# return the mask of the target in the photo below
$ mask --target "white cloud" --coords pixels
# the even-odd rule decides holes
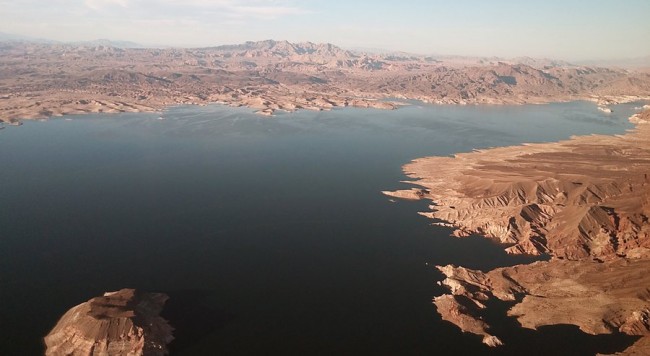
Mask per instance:
[[[297,15],[309,13],[308,11],[295,7],[284,7],[262,6],[233,6],[226,9],[231,11],[230,16],[235,17],[247,17],[266,18],[273,19],[279,17],[290,15]]]
[[[117,6],[124,7],[124,8],[128,7],[129,1],[130,0],[85,0],[84,3],[87,7],[92,9],[95,10],[100,10],[106,7],[107,6]]]
[[[193,10],[204,13],[209,12],[217,15],[234,18],[241,18],[272,19],[285,16],[311,13],[310,11],[296,6],[291,6],[289,2],[285,1],[263,0],[170,0],[162,1],[162,2],[189,12]]]

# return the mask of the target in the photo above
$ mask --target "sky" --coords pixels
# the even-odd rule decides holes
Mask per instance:
[[[48,0],[0,0],[0,32],[63,41],[79,41],[99,39],[126,40],[143,44],[188,47],[211,46],[269,39],[277,40],[327,42],[347,48],[380,49],[426,54],[514,57],[520,56],[543,57],[570,60],[587,60],[642,57],[650,55],[650,0],[446,0],[407,0],[393,1],[373,0]]]

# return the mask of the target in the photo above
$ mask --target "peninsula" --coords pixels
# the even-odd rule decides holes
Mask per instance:
[[[624,333],[643,337],[623,353],[631,355],[650,354],[650,233],[650,111],[646,110],[629,118],[637,125],[635,130],[619,136],[585,136],[559,142],[489,149],[447,157],[430,157],[417,159],[403,167],[418,189],[384,193],[394,197],[432,200],[430,210],[422,214],[454,229],[457,237],[479,234],[503,244],[509,254],[550,255],[549,261],[483,271],[450,265],[436,267],[447,277],[441,282],[450,293],[435,297],[434,302],[442,318],[455,324],[463,330],[483,337],[483,343],[498,347],[503,341],[483,318],[490,300],[510,303],[509,316],[517,318],[522,327],[533,329],[544,325],[571,324],[590,334]]]
[[[171,105],[221,103],[234,106],[246,106],[263,115],[271,115],[278,110],[291,112],[299,109],[326,110],[336,107],[365,107],[392,109],[405,104],[403,98],[441,104],[511,104],[538,103],[584,99],[596,101],[607,111],[606,104],[650,98],[650,74],[619,69],[580,66],[553,60],[480,58],[445,56],[432,57],[402,53],[372,54],[345,50],[331,44],[302,43],[268,40],[227,46],[188,49],[174,48],[120,48],[105,44],[48,44],[28,42],[0,42],[0,121],[8,122],[78,113],[159,111]]]

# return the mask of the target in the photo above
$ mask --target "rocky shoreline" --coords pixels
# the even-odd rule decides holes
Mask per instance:
[[[484,317],[487,301],[496,300],[512,302],[508,315],[517,319],[522,327],[533,329],[544,325],[571,324],[590,334],[624,333],[643,337],[623,354],[650,354],[650,278],[647,272],[650,266],[650,111],[646,110],[629,119],[638,126],[632,131],[620,136],[591,135],[559,142],[489,149],[448,157],[431,157],[414,160],[403,169],[419,188],[403,191],[384,193],[392,197],[431,200],[430,211],[421,213],[455,228],[455,237],[480,234],[505,245],[507,253],[551,256],[550,261],[497,269],[485,272],[450,265],[436,267],[447,277],[441,282],[450,292],[434,298],[439,314],[465,331],[483,336],[483,343],[496,347],[503,342],[498,335],[494,335]]]
[[[20,120],[41,119],[69,115],[95,113],[160,112],[171,106],[180,105],[198,105],[221,104],[234,107],[245,107],[253,109],[256,114],[267,116],[272,116],[276,111],[293,112],[299,110],[305,110],[324,111],[339,107],[347,107],[370,108],[392,110],[407,104],[388,100],[339,96],[324,94],[310,95],[289,93],[283,94],[275,93],[273,89],[261,89],[261,93],[256,95],[233,96],[225,94],[212,94],[207,97],[197,97],[190,95],[176,95],[170,93],[134,100],[122,97],[118,98],[94,93],[80,92],[69,92],[48,91],[39,93],[15,94],[0,102],[4,106],[0,107],[0,122],[18,125]]]

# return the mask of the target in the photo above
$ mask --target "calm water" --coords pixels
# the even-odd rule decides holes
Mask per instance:
[[[562,139],[574,134],[621,133],[631,127],[627,121],[634,105],[620,105],[612,115],[600,113],[592,103],[578,102],[552,105],[503,107],[411,106],[394,111],[359,109],[284,114],[270,119],[252,115],[249,110],[220,107],[177,107],[160,114],[92,115],[36,122],[0,130],[0,355],[42,354],[42,338],[68,308],[106,291],[129,287],[166,292],[172,297],[165,314],[177,329],[173,355],[243,355],[266,354],[299,355],[425,355],[552,352],[551,339],[575,355],[622,349],[634,339],[588,336],[570,327],[549,327],[539,332],[514,330],[511,319],[496,324],[511,331],[504,339],[509,346],[495,351],[481,345],[479,338],[459,331],[438,318],[430,299],[443,291],[434,283],[442,278],[432,265],[452,263],[483,269],[529,261],[524,257],[505,256],[500,247],[478,237],[451,239],[447,229],[432,226],[416,212],[427,208],[425,202],[390,202],[379,191],[403,188],[401,166],[413,158],[429,155],[447,155],[479,148]]]

